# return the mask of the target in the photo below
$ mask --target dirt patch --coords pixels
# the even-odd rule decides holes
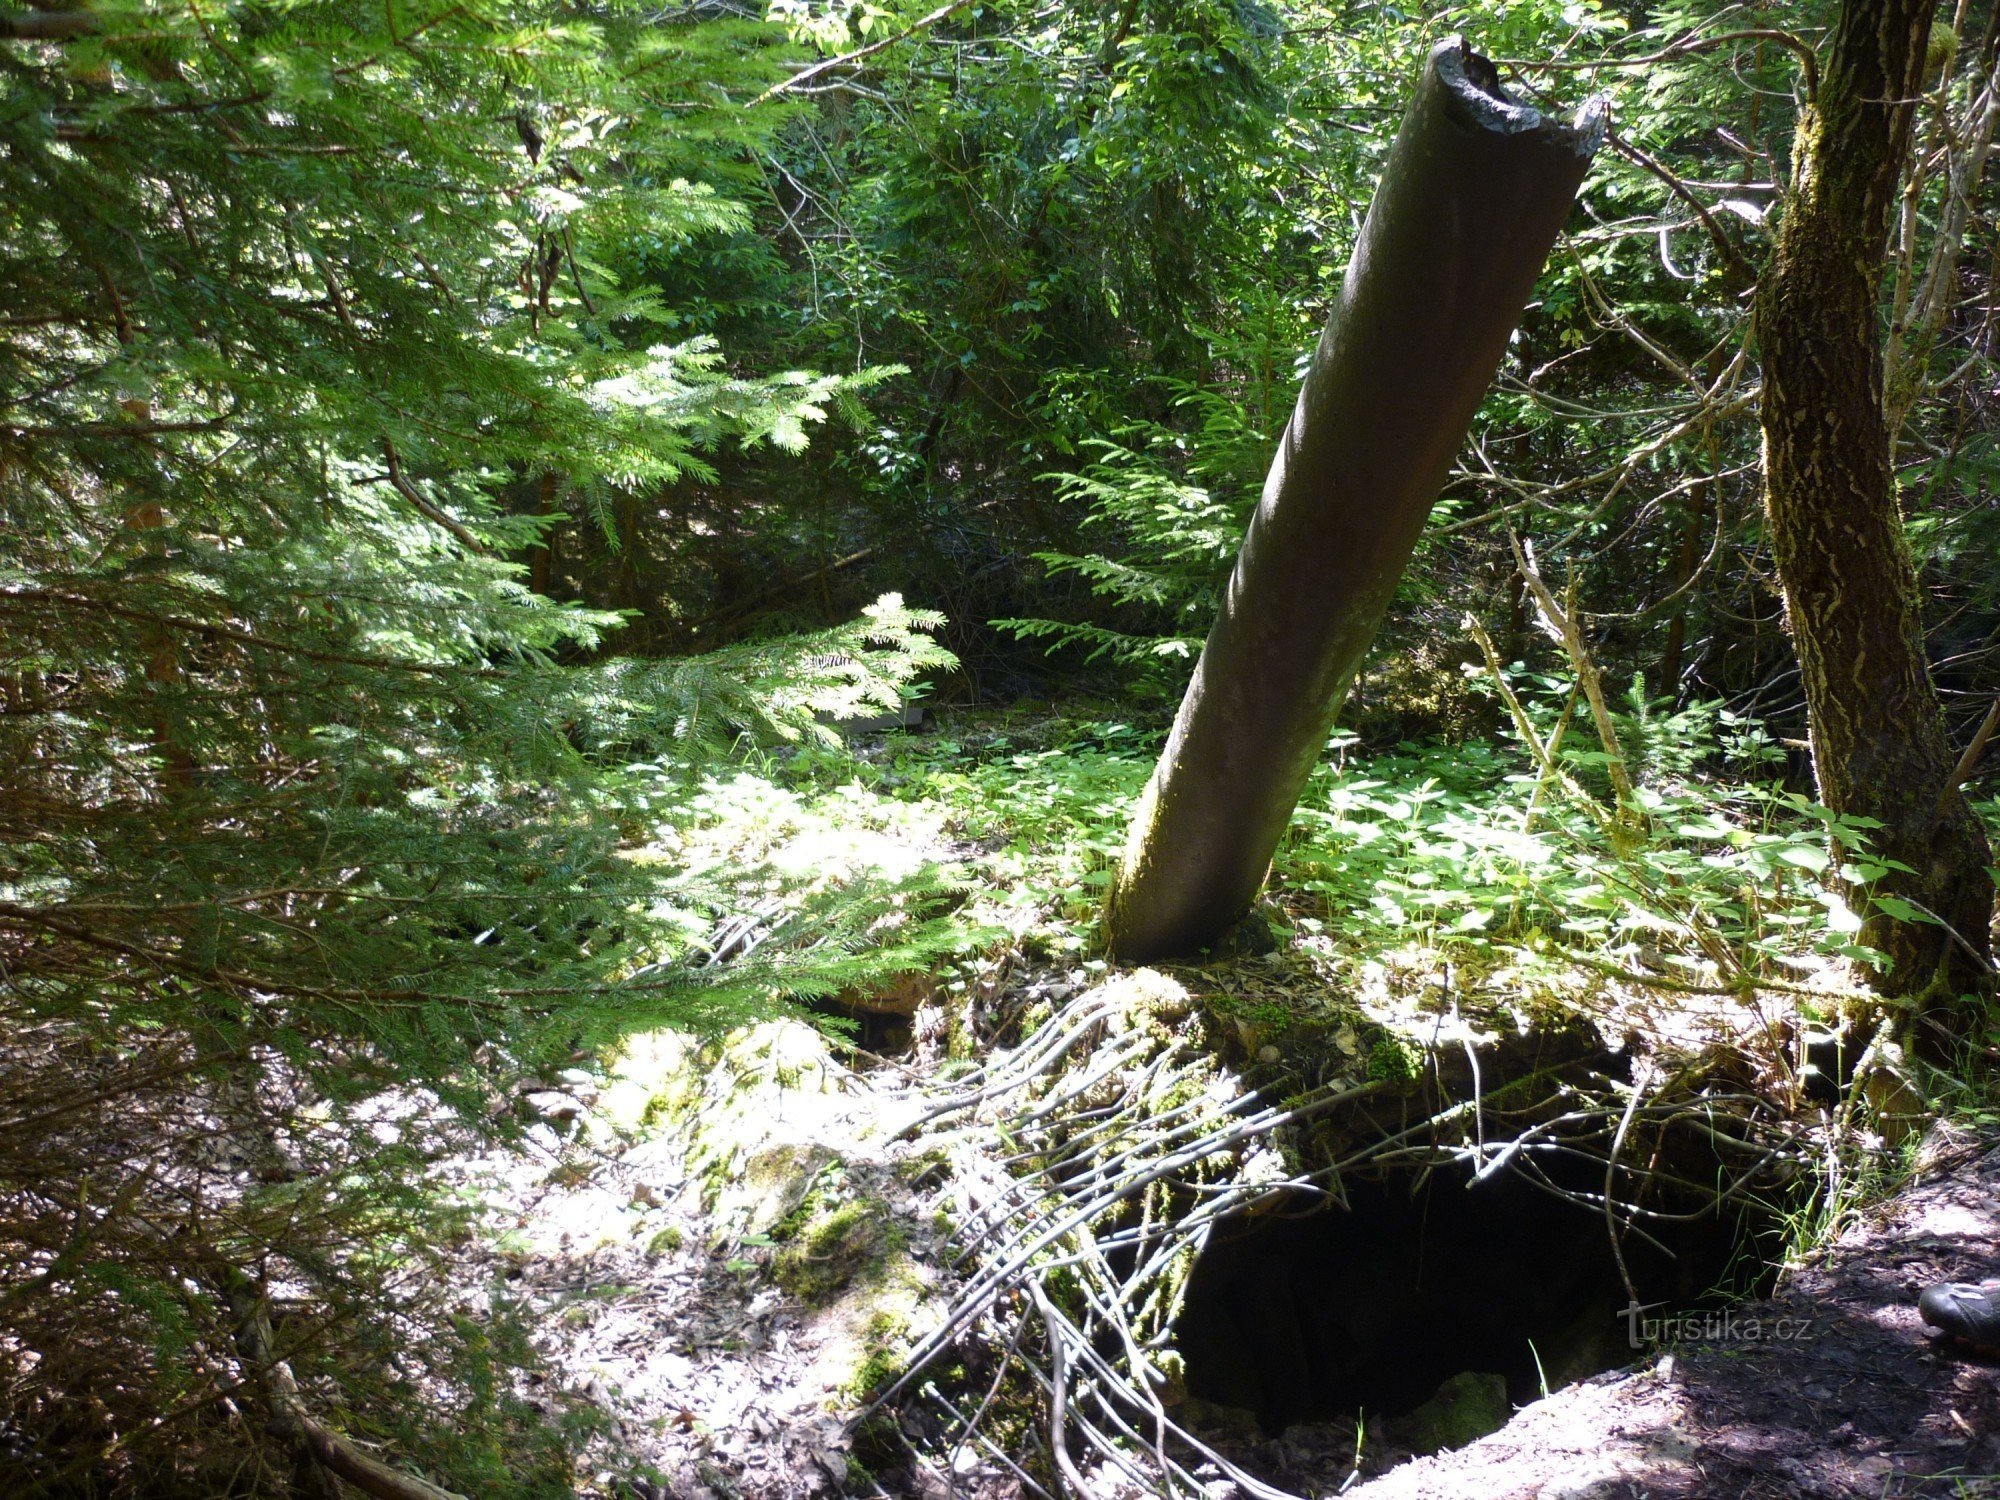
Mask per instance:
[[[1773,1297],[1676,1328],[1669,1307],[1646,1313],[1660,1332],[1689,1334],[1642,1371],[1597,1377],[1525,1408],[1499,1433],[1455,1452],[1418,1460],[1346,1493],[1361,1500],[1611,1500],[1615,1497],[1755,1497],[1759,1500],[1903,1500],[1903,1496],[2000,1496],[2000,1367],[1951,1350],[1929,1335],[1914,1310],[1917,1291],[1934,1281],[2000,1277],[2000,1154],[1991,1141],[1938,1143],[1915,1183],[1844,1232],[1816,1263],[1787,1275]]]
[[[544,1404],[589,1428],[579,1492],[625,1500],[742,1500],[870,1492],[852,1470],[853,1416],[870,1388],[896,1367],[940,1282],[933,1226],[920,1201],[921,1154],[893,1138],[916,1105],[843,1065],[822,1036],[794,1022],[749,1029],[708,1045],[669,1033],[634,1039],[612,1072],[542,1100],[524,1152],[496,1155],[468,1168],[468,1183],[488,1204],[490,1237],[466,1251],[467,1314],[476,1318],[503,1300],[528,1318],[541,1362]]]
[[[1378,1039],[1334,1016],[1327,1050],[1277,1043],[1261,1009],[1242,1047],[1251,1066],[1329,1069],[1255,1093],[1217,1054],[1218,1021],[1171,979],[1142,972],[1095,985],[1076,972],[1014,975],[1007,994],[1045,1017],[943,1084],[932,1052],[857,1072],[806,1027],[765,1028],[710,1047],[664,1036],[567,1101],[544,1100],[546,1158],[488,1184],[497,1238],[476,1266],[532,1314],[552,1406],[580,1398],[596,1426],[582,1492],[639,1499],[756,1500],[818,1495],[1017,1497],[1063,1483],[1089,1500],[1145,1500],[1164,1492],[1147,1458],[1213,1500],[1270,1492],[1406,1499],[2000,1495],[1999,1370],[1939,1349],[1916,1320],[1915,1293],[1931,1281],[2000,1276],[2000,1155],[1975,1142],[1938,1147],[1918,1180],[1761,1301],[1724,1313],[1699,1312],[1712,1269],[1677,1280],[1627,1241],[1643,1295],[1679,1299],[1645,1310],[1649,1347],[1600,1349],[1621,1281],[1579,1251],[1605,1245],[1603,1210],[1565,1203],[1546,1236],[1526,1235],[1527,1188],[1497,1168],[1563,1147],[1507,1090],[1546,1110],[1546,1077],[1573,1092],[1610,1064],[1602,1047],[1546,1054],[1532,1033],[1418,1048],[1419,1067],[1375,1067]],[[1367,1369],[1322,1371],[1342,1334],[1304,1341],[1292,1366],[1239,1370],[1201,1343],[1228,1347],[1322,1299],[1331,1286],[1378,1324]],[[1359,1175],[1314,1177],[1298,1165],[1302,1146],[1362,1148],[1362,1137],[1396,1143],[1430,1187],[1388,1202]],[[1490,1313],[1523,1286],[1546,1303],[1502,1341],[1415,1367],[1466,1326],[1452,1304],[1470,1296]],[[1403,1459],[1486,1432],[1538,1388],[1631,1357],[1637,1370],[1590,1378],[1525,1407],[1493,1435],[1431,1458]],[[1452,1184],[1481,1159],[1495,1163],[1486,1206]],[[1211,1446],[1148,1441],[1171,1416]],[[1210,1242],[1217,1288],[1182,1284]],[[1459,1056],[1475,1094],[1468,1110],[1442,1064]],[[1478,1122],[1526,1140],[1503,1161]],[[1628,1117],[1670,1107],[1632,1093]],[[856,1425],[875,1394],[890,1398],[872,1421]]]

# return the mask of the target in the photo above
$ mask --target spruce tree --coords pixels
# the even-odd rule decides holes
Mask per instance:
[[[792,734],[937,662],[924,617],[893,602],[828,637],[695,662],[636,662],[609,653],[619,618],[538,597],[523,565],[545,522],[505,501],[522,484],[607,505],[701,471],[722,443],[802,447],[807,430],[875,377],[732,371],[712,342],[668,340],[673,308],[605,268],[744,219],[744,209],[698,176],[775,128],[789,104],[743,107],[781,74],[783,34],[757,24],[622,5],[193,2],[40,9],[0,20],[0,997],[0,1483],[207,1493],[328,1484],[314,1466],[312,1411],[415,1451],[483,1494],[561,1480],[512,1429],[492,1341],[423,1344],[422,1296],[383,1321],[393,1283],[415,1284],[436,1219],[421,1168],[455,1131],[490,1128],[499,1091],[613,1028],[742,1003],[661,960],[660,875],[620,855],[634,818],[609,768],[642,755],[671,778],[744,732]]]

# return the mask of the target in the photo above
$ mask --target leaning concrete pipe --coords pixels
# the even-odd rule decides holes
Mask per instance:
[[[1135,961],[1191,954],[1212,943],[1247,911],[1475,412],[1604,131],[1604,106],[1595,100],[1568,126],[1508,98],[1491,64],[1454,37],[1435,48],[1401,127],[1234,567],[1224,600],[1132,828],[1107,904],[1105,934],[1114,955]]]

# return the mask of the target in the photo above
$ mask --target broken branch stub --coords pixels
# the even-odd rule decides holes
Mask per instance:
[[[1106,936],[1115,955],[1135,961],[1190,954],[1210,944],[1247,911],[1489,382],[1604,132],[1605,106],[1594,99],[1567,126],[1507,97],[1490,62],[1455,37],[1433,49],[1363,224],[1338,302],[1321,336],[1170,737],[1135,816],[1106,907]]]

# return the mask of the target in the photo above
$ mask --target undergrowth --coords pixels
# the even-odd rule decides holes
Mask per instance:
[[[1855,987],[1851,967],[1876,960],[1853,940],[1879,865],[1868,858],[1868,828],[1833,816],[1771,774],[1776,760],[1755,728],[1707,707],[1666,715],[1634,696],[1615,715],[1638,818],[1612,820],[1605,750],[1576,741],[1558,753],[1559,776],[1538,765],[1519,736],[1372,746],[1336,735],[1275,859],[1268,907],[1292,958],[1327,996],[1358,993],[1393,967],[1436,1007],[1531,992],[1557,1005],[1586,1005],[1589,985],[1667,1014],[1691,1002],[1762,1018],[1781,1009],[1810,1025],[1836,1020]],[[805,999],[863,991],[912,972],[935,976],[941,991],[963,990],[1000,950],[1086,978],[1107,972],[1095,924],[1135,802],[1156,760],[1159,727],[1113,716],[1070,718],[1019,711],[949,716],[946,731],[840,746],[816,739],[741,760],[659,805],[672,808],[629,853],[672,879],[652,918],[654,966],[702,969],[715,993]],[[1795,1203],[1784,1254],[1802,1254],[1831,1235],[1863,1194],[1879,1189],[1894,1152],[1848,1147],[1832,1135],[1872,1123],[1865,1106],[1828,1123],[1823,1173]],[[800,1230],[783,1275],[797,1295],[816,1301],[877,1251],[876,1225],[865,1208],[849,1204]],[[1513,684],[1546,743],[1568,707],[1563,682],[1517,678]],[[1397,1087],[1423,1065],[1361,1037],[1354,1064],[1364,1079]]]
[[[1668,991],[1739,993],[1774,987],[1848,993],[1847,965],[1880,962],[1854,939],[1884,864],[1870,857],[1867,820],[1837,817],[1770,774],[1773,752],[1756,729],[1708,706],[1664,715],[1635,697],[1616,716],[1638,816],[1615,822],[1606,815],[1605,752],[1573,740],[1558,752],[1559,778],[1539,769],[1517,738],[1457,743],[1415,740],[1376,749],[1336,734],[1276,855],[1268,894],[1293,937],[1340,969],[1409,945],[1492,965],[1584,965]],[[1096,951],[1095,919],[1124,842],[1129,813],[1155,762],[1159,733],[1125,720],[1039,720],[1018,714],[964,723],[940,736],[896,736],[875,755],[839,766],[806,752],[720,789],[739,839],[807,832],[788,859],[822,866],[826,829],[864,838],[918,829],[948,856],[968,898],[959,919],[1005,930],[1032,948],[1084,958]],[[1563,712],[1560,682],[1524,679],[1519,692],[1545,728]]]

